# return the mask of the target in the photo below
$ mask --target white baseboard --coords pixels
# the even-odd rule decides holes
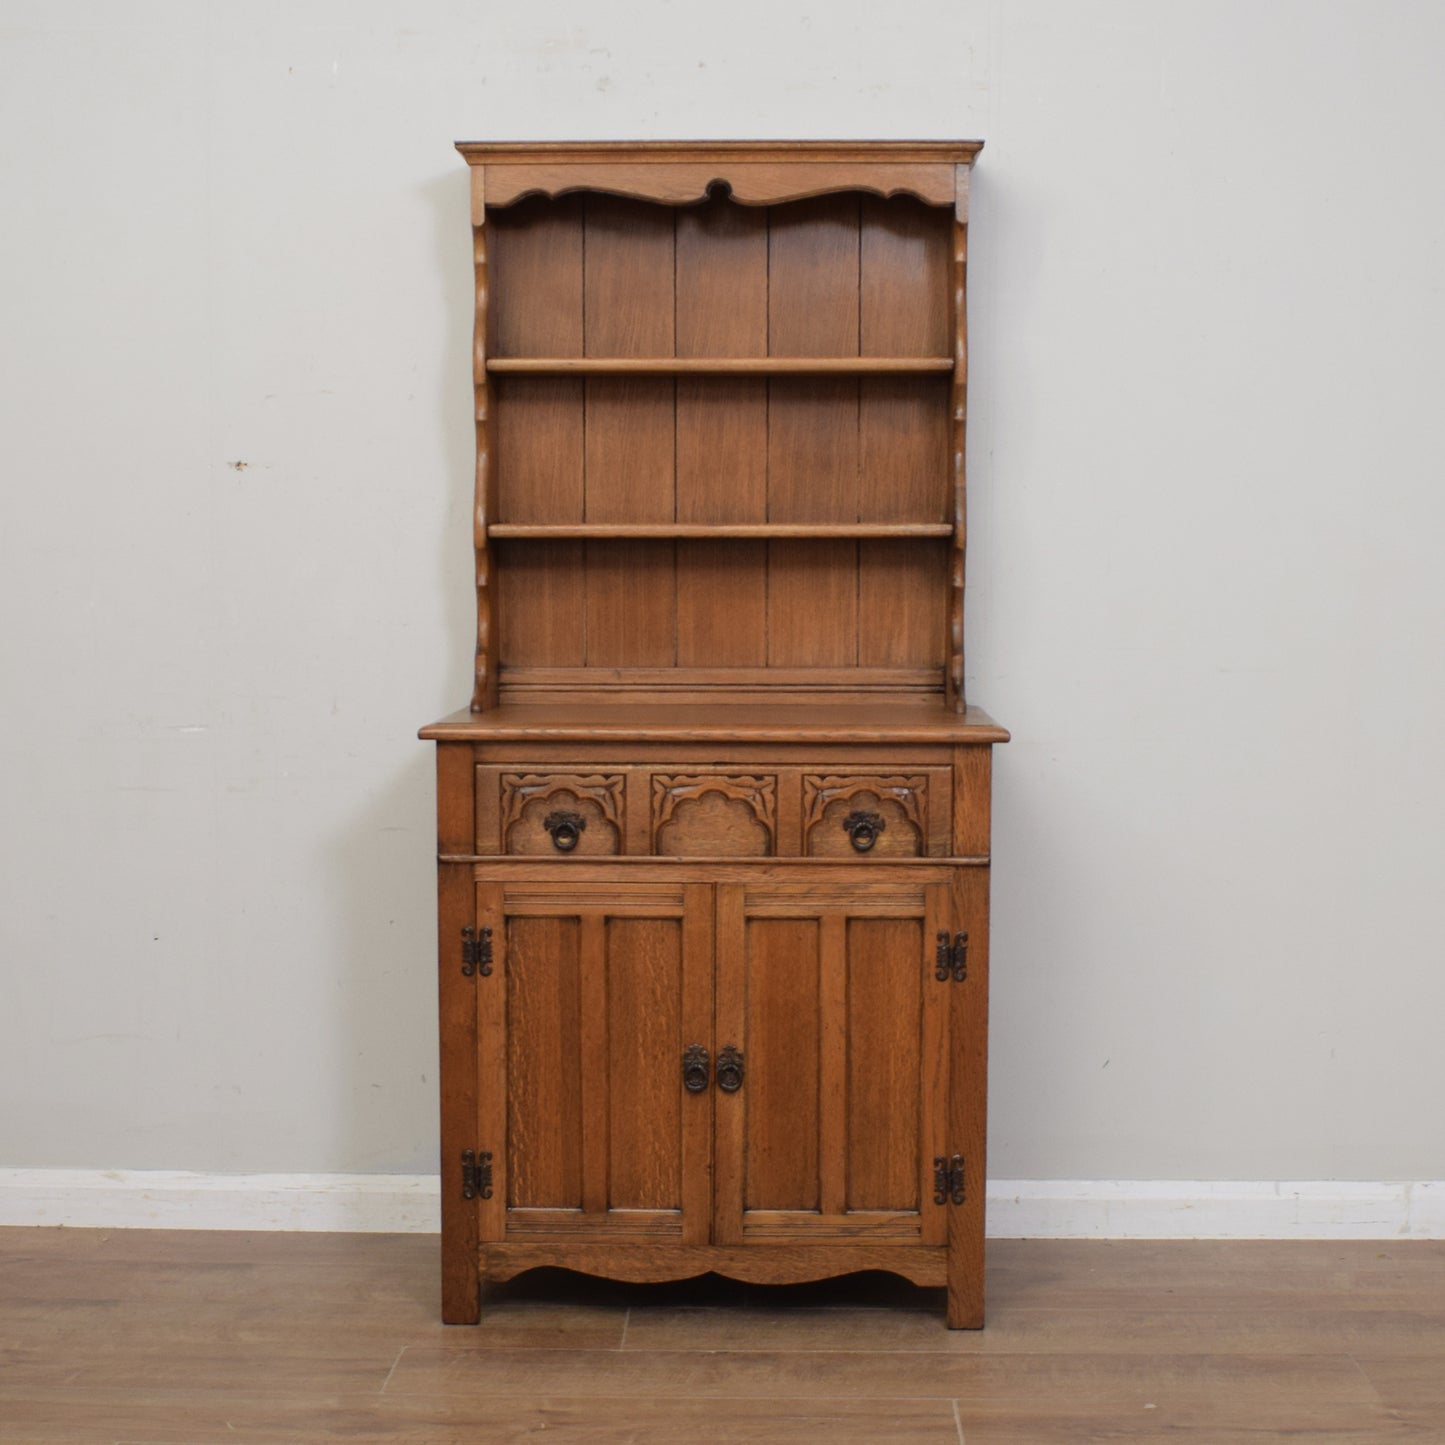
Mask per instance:
[[[440,1227],[439,1181],[436,1175],[364,1174],[264,1174],[232,1175],[171,1171],[103,1171],[51,1169],[0,1169],[0,1225],[60,1225],[78,1227],[179,1229],[379,1232],[437,1232]]]
[[[988,1188],[987,1224],[989,1236],[1006,1238],[1217,1239],[1445,1239],[1445,1181],[1387,1182],[1329,1181],[1096,1181],[992,1180]]]
[[[988,1190],[988,1234],[995,1238],[1206,1239],[1445,1239],[1445,1180],[1416,1182],[1096,1181],[994,1180]],[[427,1233],[439,1230],[439,1183],[435,1175],[357,1174],[272,1174],[228,1175],[165,1171],[102,1171],[46,1169],[0,1169],[0,1225]]]

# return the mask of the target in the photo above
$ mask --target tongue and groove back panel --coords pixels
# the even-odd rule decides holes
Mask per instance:
[[[952,356],[951,212],[909,198],[838,194],[769,207],[743,207],[722,196],[676,208],[596,193],[531,198],[488,212],[490,358],[944,358]],[[952,519],[948,375],[540,375],[503,372],[492,377],[498,525],[932,524],[941,531]],[[948,540],[944,537],[497,539],[501,686],[514,695],[550,688],[719,686],[941,692],[946,651]]]

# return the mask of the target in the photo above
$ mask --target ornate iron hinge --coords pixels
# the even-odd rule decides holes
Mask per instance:
[[[462,945],[462,974],[469,977],[478,972],[483,976],[490,976],[492,972],[492,930],[489,926],[478,929],[466,925],[461,929]]]
[[[951,1201],[954,1205],[962,1205],[965,1201],[964,1157],[960,1153],[949,1156],[934,1156],[934,1204],[944,1205]]]
[[[968,933],[961,931],[951,936],[944,930],[937,934],[935,977],[937,981],[945,982],[951,979],[956,982],[964,982],[967,976]]]
[[[472,1200],[477,1198],[488,1199],[492,1198],[492,1154],[488,1151],[478,1152],[468,1149],[462,1151],[462,1192],[464,1200]]]

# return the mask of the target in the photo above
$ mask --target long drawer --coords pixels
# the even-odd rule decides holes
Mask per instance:
[[[697,770],[696,765],[592,766],[571,771],[479,763],[476,767],[476,850],[481,855],[740,857],[782,856],[869,859],[948,856],[952,808],[952,772],[948,767],[918,766],[892,771],[829,770],[799,767]]]

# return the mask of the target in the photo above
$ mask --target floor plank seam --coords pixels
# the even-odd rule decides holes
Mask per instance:
[[[959,1400],[955,1397],[951,1402],[954,1421],[958,1437],[958,1445],[966,1445],[961,1416]]]
[[[625,1310],[620,1340],[617,1348],[620,1351],[626,1348],[628,1329],[630,1324],[631,1306]]]

